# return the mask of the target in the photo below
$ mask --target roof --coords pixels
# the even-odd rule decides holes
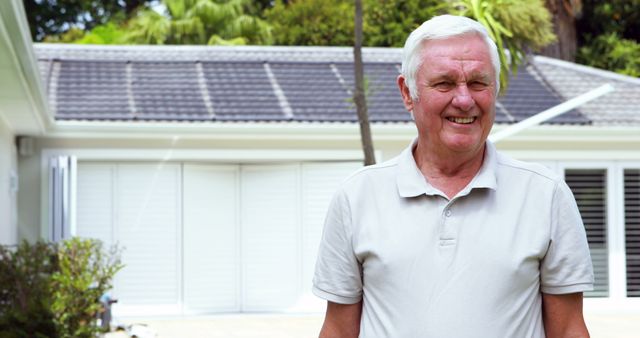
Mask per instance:
[[[167,46],[105,46],[50,44],[34,44],[42,76],[46,84],[50,106],[57,120],[119,121],[171,121],[194,122],[227,121],[276,122],[298,121],[321,122],[356,122],[357,118],[351,92],[354,81],[351,47]],[[546,63],[544,58],[539,66],[536,58],[533,64],[521,69],[511,81],[507,94],[499,98],[496,115],[496,123],[514,123],[554,106],[585,91],[578,89],[570,93],[563,87],[572,85],[546,78],[558,73],[550,67],[565,68]],[[363,55],[367,85],[369,114],[372,122],[395,123],[410,123],[410,117],[404,108],[396,84],[396,78],[400,70],[401,48],[363,48]],[[554,124],[590,124],[599,120],[586,112],[573,110],[549,121]],[[603,81],[595,75],[587,82],[595,87]],[[640,86],[631,84],[631,93]],[[629,101],[637,100],[638,94]]]
[[[536,69],[543,77],[549,86],[560,95],[565,98],[571,98],[593,89],[603,84],[608,83],[615,87],[613,92],[587,103],[580,107],[580,112],[596,126],[629,125],[640,126],[640,79],[573,63],[541,56],[535,56],[533,64]]]

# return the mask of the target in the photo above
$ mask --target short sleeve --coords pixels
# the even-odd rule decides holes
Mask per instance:
[[[327,213],[323,232],[318,254],[313,282],[313,292],[316,296],[332,302],[343,304],[353,304],[359,302],[362,297],[362,280],[361,267],[354,253],[352,237],[351,218],[348,201],[343,191],[339,190],[334,196]]]
[[[545,256],[541,262],[541,292],[552,294],[563,294],[588,291],[593,289],[594,278],[592,264],[585,229],[574,197],[565,181],[559,181],[556,186],[552,203],[549,247]]]

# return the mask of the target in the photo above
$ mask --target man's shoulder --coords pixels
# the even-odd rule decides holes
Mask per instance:
[[[527,162],[515,159],[498,151],[497,162],[499,169],[509,175],[513,175],[517,177],[529,177],[533,176],[550,183],[556,183],[562,179],[559,174],[556,173],[547,167],[541,164],[532,162]]]
[[[345,178],[340,185],[339,189],[348,196],[359,196],[381,190],[395,189],[396,185],[396,178],[399,161],[399,156],[386,161],[360,168]]]
[[[399,157],[394,157],[392,159],[376,164],[363,167],[352,173],[343,180],[341,185],[343,189],[347,189],[357,187],[363,184],[386,184],[390,183],[395,184],[395,180],[391,178],[395,177],[396,169],[399,162]]]

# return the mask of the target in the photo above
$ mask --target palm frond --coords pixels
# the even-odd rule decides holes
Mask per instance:
[[[226,36],[242,36],[247,38],[248,42],[255,44],[263,44],[267,45],[273,42],[271,27],[267,22],[251,16],[245,15],[241,15],[234,20],[225,33]]]
[[[168,40],[170,29],[170,19],[152,10],[141,11],[129,24],[127,33],[123,38],[124,43],[143,44],[163,44]]]
[[[199,18],[195,17],[196,18],[187,18],[171,21],[171,31],[172,43],[179,44],[206,44],[206,38],[204,26],[202,22]]]
[[[208,45],[224,45],[228,46],[239,45],[246,45],[247,42],[245,38],[241,37],[237,37],[232,39],[224,39],[217,35],[213,35],[209,38],[208,43]]]

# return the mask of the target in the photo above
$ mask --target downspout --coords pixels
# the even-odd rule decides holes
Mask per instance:
[[[501,130],[491,134],[488,138],[491,142],[496,143],[502,140],[520,132],[528,128],[539,124],[560,115],[610,92],[614,91],[614,87],[610,84],[606,84],[555,106],[517,123],[509,126]]]

